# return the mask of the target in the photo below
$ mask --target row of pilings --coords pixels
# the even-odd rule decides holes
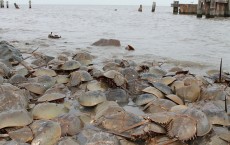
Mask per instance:
[[[4,0],[0,0],[0,8],[5,8],[5,5]],[[31,0],[29,0],[29,7],[31,10],[32,6]],[[6,8],[9,8],[9,1],[6,1]],[[19,7],[15,2],[14,5],[17,10]]]

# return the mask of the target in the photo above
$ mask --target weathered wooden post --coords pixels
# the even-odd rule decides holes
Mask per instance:
[[[227,12],[226,16],[230,17],[230,0],[228,0],[228,5]]]
[[[153,2],[152,8],[152,12],[155,12],[156,4],[156,2]]]
[[[172,8],[173,6],[173,14],[178,14],[179,10],[179,1],[174,1],[173,5],[172,3],[171,6]]]
[[[142,6],[141,4],[138,10],[140,12],[142,12]]]
[[[29,0],[29,9],[33,8],[32,7],[31,4],[31,0]]]
[[[199,0],[198,2],[197,9],[197,18],[202,18],[203,10],[203,0]]]
[[[9,3],[10,2],[6,1],[6,7],[9,8]]]
[[[4,0],[1,0],[0,3],[0,7],[3,8],[4,8]]]
[[[214,18],[215,16],[216,2],[215,0],[211,0],[210,3],[209,7],[207,7],[206,14],[206,18]]]

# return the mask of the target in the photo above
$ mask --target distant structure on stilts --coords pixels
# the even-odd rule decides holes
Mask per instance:
[[[31,0],[29,0],[29,9],[33,8],[32,7],[31,4]]]
[[[153,2],[152,8],[152,12],[155,12],[156,4],[156,2]]]
[[[9,8],[9,3],[10,2],[6,1],[6,7]]]
[[[142,12],[142,6],[141,4],[138,10],[140,12]]]

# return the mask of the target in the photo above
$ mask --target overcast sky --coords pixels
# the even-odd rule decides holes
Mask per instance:
[[[95,5],[137,5],[141,4],[146,5],[152,5],[152,2],[154,1],[156,2],[158,6],[170,6],[170,5],[173,1],[174,0],[32,0],[32,3],[35,4],[79,4],[88,5],[86,4]],[[17,2],[19,4],[27,4],[29,0],[8,0],[11,3]],[[180,0],[180,3],[193,3],[191,2],[197,3],[198,0]]]

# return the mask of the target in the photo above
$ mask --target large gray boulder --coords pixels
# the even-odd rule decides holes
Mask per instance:
[[[0,44],[0,61],[4,62],[15,61],[21,62],[23,59],[22,55],[18,49],[17,49],[13,46],[7,42],[5,41],[1,41]]]
[[[92,44],[92,45],[97,46],[111,46],[120,47],[121,45],[119,40],[113,39],[101,39],[97,41]]]

